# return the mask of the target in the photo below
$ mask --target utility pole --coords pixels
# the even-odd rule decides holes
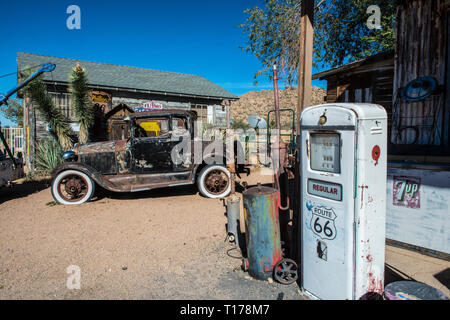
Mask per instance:
[[[301,7],[300,41],[299,67],[298,72],[299,77],[298,82],[298,100],[296,116],[296,122],[297,136],[300,131],[300,114],[303,109],[311,105],[311,90],[312,70],[313,48],[313,41],[314,31],[313,27],[314,19],[314,0],[302,0]]]
[[[300,165],[301,153],[300,144],[301,140],[300,133],[300,118],[302,110],[311,105],[312,60],[313,54],[313,42],[314,30],[313,26],[314,20],[314,0],[302,0],[301,5],[300,45],[299,65],[298,76],[299,74],[298,85],[298,101],[296,113],[296,156],[294,176],[294,197],[293,220],[293,245],[291,254],[301,270],[301,217],[301,207],[304,205],[300,203],[301,190],[300,189]]]

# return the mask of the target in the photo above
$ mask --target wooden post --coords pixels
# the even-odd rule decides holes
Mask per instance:
[[[231,177],[230,176],[231,190],[229,199],[233,199],[235,196],[235,189],[236,169],[236,165],[234,161],[235,156],[234,151],[234,136],[232,133],[230,122],[230,108],[231,104],[229,100],[223,100],[221,104],[222,108],[226,108],[226,132],[225,136],[226,142],[226,146],[231,148],[227,152],[231,159],[227,159],[226,166],[230,173]]]
[[[313,27],[314,19],[314,0],[302,0],[301,6],[300,45],[299,66],[298,75],[299,73],[298,88],[298,101],[296,113],[296,159],[294,175],[294,186],[293,231],[291,255],[296,262],[301,270],[301,205],[300,200],[301,194],[300,185],[300,161],[301,157],[300,142],[300,118],[302,110],[311,105],[311,89],[312,71],[313,39],[314,31]]]
[[[303,0],[302,3],[301,17],[300,34],[300,44],[299,67],[298,73],[299,77],[298,82],[298,102],[296,116],[297,120],[296,127],[298,136],[300,130],[300,115],[302,110],[311,105],[311,91],[312,69],[313,47],[313,39],[314,31],[313,27],[314,19],[314,0]]]

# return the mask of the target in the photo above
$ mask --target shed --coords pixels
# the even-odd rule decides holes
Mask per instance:
[[[122,140],[129,138],[130,123],[124,120],[127,116],[134,112],[134,110],[124,104],[120,104],[105,115],[107,138],[109,140]]]
[[[383,53],[316,74],[312,78],[327,80],[327,102],[371,102],[383,105],[387,109],[389,123],[388,142],[387,210],[386,225],[387,243],[418,251],[445,259],[450,259],[450,99],[450,40],[450,1],[440,0],[397,0],[395,51]],[[425,77],[434,79],[436,85],[429,95],[425,95],[416,101],[406,99],[404,94],[416,79],[422,79],[414,90],[420,93]]]
[[[380,104],[386,109],[389,119],[391,119],[392,111],[392,100],[394,67],[394,51],[387,51],[338,67],[318,73],[313,75],[313,79],[327,80],[327,92],[326,99],[327,103],[340,102],[363,102]]]

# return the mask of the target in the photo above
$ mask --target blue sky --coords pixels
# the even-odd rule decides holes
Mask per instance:
[[[0,1],[0,10],[3,14],[1,34],[3,45],[0,51],[0,76],[16,71],[16,52],[26,52],[61,57],[199,75],[208,79],[237,95],[253,90],[272,89],[272,83],[267,79],[259,78],[259,84],[255,88],[253,75],[262,67],[254,55],[244,53],[239,47],[245,46],[247,39],[238,26],[245,21],[246,15],[243,11],[247,8],[262,4],[262,0],[193,0],[189,1],[173,0],[158,1],[154,0],[107,1],[103,0],[90,1],[78,0],[67,1],[63,0],[43,1],[21,0],[23,1]],[[67,6],[75,4],[81,8],[81,30],[69,30],[66,26],[66,21],[69,16],[66,12]],[[16,82],[16,76],[0,78],[0,92],[4,93],[12,88]],[[11,125],[11,123],[0,116],[1,125]],[[324,87],[324,82],[313,82],[313,85]]]

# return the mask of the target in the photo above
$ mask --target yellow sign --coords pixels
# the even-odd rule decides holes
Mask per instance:
[[[148,132],[152,131],[155,132],[157,136],[158,136],[161,130],[159,125],[158,122],[143,122],[139,125],[146,131]]]
[[[105,92],[99,91],[92,91],[90,95],[91,97],[92,102],[97,103],[108,103],[111,99],[111,95]]]

